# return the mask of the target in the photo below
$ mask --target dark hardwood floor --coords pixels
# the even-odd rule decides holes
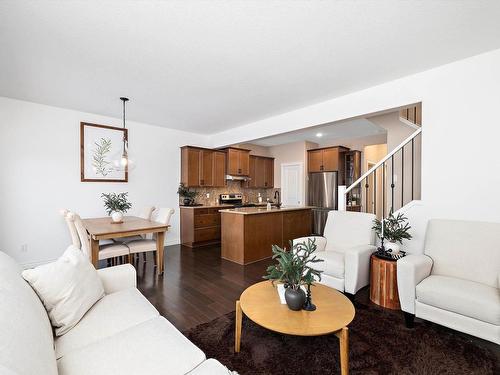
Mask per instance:
[[[181,331],[187,330],[200,324],[208,322],[220,316],[235,310],[235,302],[246,287],[257,282],[261,281],[267,267],[273,261],[269,259],[244,266],[220,259],[220,246],[216,246],[193,249],[179,245],[165,247],[165,272],[163,276],[157,276],[154,269],[153,254],[149,252],[146,264],[141,256],[135,264],[138,277],[138,288],[157,309],[161,315],[165,317]],[[494,352],[500,362],[500,351],[498,346],[493,343],[440,326],[437,330],[462,335],[475,344],[488,348]],[[381,310],[386,314],[397,314],[403,320],[401,311],[384,309],[373,304],[369,299],[369,287],[365,287],[356,294],[355,299],[359,303],[372,305]],[[427,324],[434,324],[417,319],[416,322]]]
[[[220,259],[220,246],[207,247],[196,249],[175,245],[165,247],[165,271],[163,276],[157,277],[154,271],[152,253],[148,254],[147,263],[143,262],[142,255],[135,265],[138,273],[138,288],[159,311],[164,316],[181,331],[191,328],[199,324],[207,322],[222,315],[235,310],[235,302],[246,287],[262,280],[265,270],[272,260],[266,260],[243,266]]]

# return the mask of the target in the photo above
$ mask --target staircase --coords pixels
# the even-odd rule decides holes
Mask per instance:
[[[377,163],[350,186],[339,186],[338,193],[338,210],[351,210],[355,207],[362,212],[374,213],[378,218],[387,217],[391,211],[397,211],[412,201],[421,199],[420,165],[421,159],[420,155],[421,135],[422,130],[420,126],[421,120],[421,104],[400,111],[400,120],[406,123],[411,124],[415,131],[382,159]]]

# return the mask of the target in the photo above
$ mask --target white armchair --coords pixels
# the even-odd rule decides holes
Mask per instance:
[[[370,256],[376,249],[374,232],[372,228],[375,217],[373,214],[343,211],[329,211],[323,237],[316,236],[299,238],[294,240],[294,244],[306,241],[315,238],[317,247],[315,255],[324,262],[314,263],[314,268],[323,271],[321,283],[343,292],[354,294],[360,289],[369,284],[369,272]]]
[[[433,219],[428,223],[423,255],[409,255],[397,261],[397,271],[398,289],[401,306],[405,316],[407,326],[411,328],[415,316],[500,344],[500,291],[499,287],[500,261],[500,223],[490,223],[466,221],[442,220]]]

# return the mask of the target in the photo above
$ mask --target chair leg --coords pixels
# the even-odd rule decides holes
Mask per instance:
[[[146,253],[145,252],[141,254],[143,254],[143,262],[146,262]]]
[[[413,328],[414,326],[414,321],[415,315],[407,312],[402,312],[404,313],[405,323],[406,327],[409,328]]]
[[[110,267],[112,265],[111,260],[109,257],[107,260],[107,267]]]
[[[157,266],[157,262],[156,251],[153,252],[154,265],[155,267]]]

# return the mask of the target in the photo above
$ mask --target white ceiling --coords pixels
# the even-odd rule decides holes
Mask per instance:
[[[307,141],[324,144],[341,139],[352,139],[362,137],[369,137],[388,133],[385,129],[379,126],[366,119],[357,119],[353,120],[338,122],[315,127],[313,128],[308,128],[275,136],[249,141],[250,143],[262,146],[273,146],[291,143],[301,141]],[[319,132],[322,137],[317,137]]]
[[[500,1],[455,0],[445,1],[403,1],[395,0],[373,1],[115,1],[45,1],[5,0],[0,2],[0,95],[111,116],[121,117],[120,95],[130,96],[129,119],[199,133],[212,133],[301,107],[469,56],[500,47]]]

